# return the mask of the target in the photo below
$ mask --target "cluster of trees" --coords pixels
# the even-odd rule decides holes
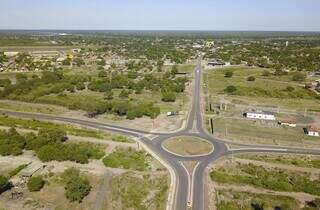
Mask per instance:
[[[81,144],[69,143],[65,142],[66,140],[66,135],[65,131],[56,128],[54,129],[40,129],[37,135],[33,133],[29,133],[25,135],[19,134],[13,127],[7,131],[0,131],[0,155],[21,155],[24,149],[29,150],[34,150],[36,153],[39,159],[45,162],[53,160],[62,161],[68,160],[77,162],[82,164],[87,163],[89,159],[98,159],[102,158],[105,154],[101,148],[90,144]]]
[[[318,48],[319,44],[319,40],[306,38],[305,40],[299,38],[299,40],[291,40],[289,46],[286,46],[285,41],[281,40],[262,40],[251,42],[247,41],[236,45],[228,43],[227,41],[221,43],[221,47],[214,52],[208,52],[207,57],[210,58],[218,58],[229,61],[233,64],[240,64],[243,60],[250,66],[256,66],[281,70],[286,69],[302,71],[314,71],[319,69],[320,64],[319,57],[320,49]]]
[[[74,168],[69,168],[62,173],[61,177],[64,184],[65,191],[65,195],[68,200],[72,202],[78,202],[80,203],[90,192],[92,187],[91,186],[89,180],[85,177],[81,175],[79,170]]]
[[[132,70],[125,74],[100,72],[97,78],[92,78],[86,75],[65,75],[59,71],[52,72],[44,71],[40,77],[36,76],[28,78],[23,74],[17,74],[17,84],[11,84],[10,80],[4,79],[0,80],[0,86],[4,87],[0,92],[0,98],[5,98],[33,102],[42,102],[65,106],[71,109],[81,109],[91,113],[97,114],[110,113],[122,116],[127,115],[128,120],[138,117],[146,116],[154,118],[160,114],[160,109],[153,104],[145,103],[136,103],[130,102],[129,97],[131,93],[140,94],[144,91],[162,91],[162,100],[168,102],[172,102],[176,100],[176,94],[183,92],[185,90],[186,78],[175,78],[175,68],[162,76],[156,76],[152,74],[147,74],[138,80],[138,73]],[[88,83],[88,89],[95,92],[100,92],[105,94],[105,99],[97,98],[97,100],[83,101],[82,103],[74,100],[66,100],[67,96],[63,93],[66,91],[72,92],[85,89],[85,83]],[[113,89],[122,89],[118,99],[114,99]],[[52,94],[57,94],[56,100],[47,100],[42,97]]]

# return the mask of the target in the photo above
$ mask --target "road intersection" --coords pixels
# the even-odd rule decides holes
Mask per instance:
[[[49,115],[6,111],[2,110],[0,113],[16,117],[37,119],[39,120],[58,121],[66,123],[71,123],[106,131],[116,132],[124,135],[133,136],[150,153],[168,168],[171,176],[171,183],[168,201],[167,210],[187,210],[185,209],[201,210],[205,210],[204,191],[204,173],[207,166],[211,163],[223,157],[245,153],[273,153],[286,154],[288,153],[297,154],[320,155],[320,150],[314,150],[274,146],[250,145],[232,142],[216,138],[209,134],[204,128],[201,107],[201,60],[199,59],[194,72],[193,95],[191,107],[186,123],[185,128],[176,132],[164,133],[149,132],[101,123],[77,119],[68,118]],[[184,136],[200,138],[210,142],[214,146],[214,151],[209,154],[194,156],[181,156],[171,153],[162,147],[163,142],[171,138]],[[181,163],[184,161],[195,161],[196,163],[192,173],[190,175],[186,167]],[[239,147],[239,149],[229,149],[230,144]],[[152,139],[148,136],[152,135]]]

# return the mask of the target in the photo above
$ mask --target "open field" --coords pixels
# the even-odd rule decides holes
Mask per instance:
[[[304,86],[305,82],[299,83],[291,80],[292,75],[286,76],[271,76],[265,77],[261,75],[265,69],[245,67],[231,67],[227,68],[212,70],[208,70],[204,77],[204,81],[208,86],[209,94],[222,94],[230,101],[239,99],[248,104],[248,105],[278,107],[285,109],[304,110],[319,111],[319,101],[313,93],[305,89]],[[231,95],[227,95],[224,89],[231,85],[238,87],[239,91]],[[228,71],[232,71],[234,75],[230,78],[226,78],[224,74]],[[256,80],[251,82],[246,79],[250,76],[254,76]],[[285,91],[289,85],[295,89],[291,92]]]
[[[243,118],[219,118],[213,120],[214,128],[214,135],[220,138],[228,139],[233,141],[244,142],[251,144],[255,143],[264,144],[284,145],[296,147],[300,147],[300,146],[312,148],[316,146],[320,146],[320,142],[319,142],[317,137],[312,137],[305,135],[303,131],[303,127],[292,128],[288,127],[283,127],[278,125],[274,122],[263,122],[250,120]]]
[[[190,137],[178,137],[176,138],[168,139],[163,143],[163,147],[167,150],[176,154],[184,156],[189,156],[202,155],[207,154],[213,151],[213,145],[206,141],[201,139]]]

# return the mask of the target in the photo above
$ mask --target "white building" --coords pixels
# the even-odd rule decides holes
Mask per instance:
[[[317,128],[313,126],[309,126],[303,130],[305,130],[306,135],[311,136],[319,137],[320,135],[320,129]]]
[[[276,119],[274,114],[261,112],[248,112],[244,113],[244,115],[246,118],[253,119],[269,120],[274,120]]]

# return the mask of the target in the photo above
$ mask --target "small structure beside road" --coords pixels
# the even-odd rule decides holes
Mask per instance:
[[[270,120],[274,120],[276,119],[274,114],[269,112],[257,111],[252,111],[250,112],[246,112],[242,115],[245,117],[251,119]]]
[[[314,126],[310,125],[305,128],[304,129],[306,135],[311,136],[320,137],[320,129]]]
[[[212,60],[208,61],[207,65],[209,68],[212,67],[210,68],[215,67],[222,67],[226,65],[227,64],[223,61],[219,60]]]
[[[288,118],[282,118],[278,120],[278,124],[284,126],[295,127],[297,126],[296,121],[292,120],[294,119]]]

